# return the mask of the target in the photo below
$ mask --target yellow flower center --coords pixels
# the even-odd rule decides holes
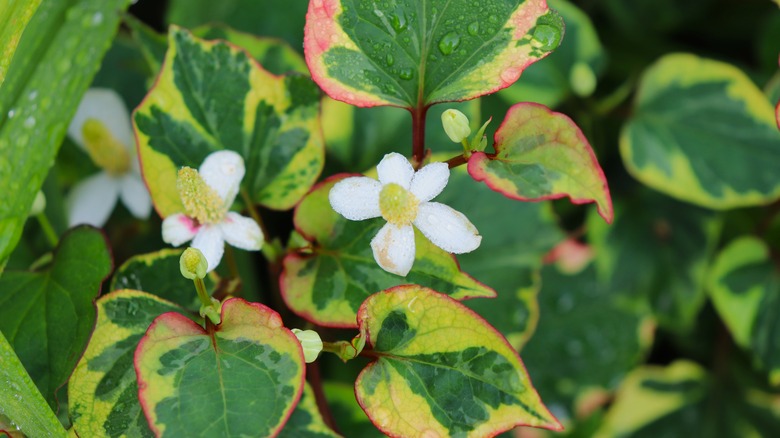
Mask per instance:
[[[419,201],[416,196],[396,183],[391,183],[384,186],[381,191],[379,197],[379,206],[382,217],[390,223],[399,226],[407,225],[415,219],[418,211]]]
[[[112,175],[120,175],[125,173],[130,170],[130,156],[125,145],[116,138],[102,122],[93,118],[86,120],[82,127],[82,131],[85,147],[89,155],[95,164],[107,172]]]
[[[177,186],[185,211],[186,215],[196,220],[201,224],[215,224],[222,221],[226,213],[226,208],[223,201],[215,191],[209,186],[205,182],[199,174],[197,170],[187,167],[183,167],[178,171]]]

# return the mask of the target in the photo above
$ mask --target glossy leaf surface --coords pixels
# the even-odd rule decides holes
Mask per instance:
[[[135,112],[133,118],[144,175],[158,213],[164,217],[182,210],[176,183],[177,170],[182,166],[198,168],[208,153],[224,149],[234,150],[244,158],[246,170],[242,185],[254,201],[270,208],[285,209],[292,207],[308,190],[321,171],[323,163],[323,149],[319,119],[319,92],[310,80],[302,76],[277,77],[262,69],[246,52],[223,42],[209,42],[196,38],[186,31],[173,27],[169,35],[169,48],[161,71],[153,88]]]
[[[54,254],[51,266],[47,269],[39,272],[6,272],[0,279],[0,329],[8,340],[40,390],[52,407],[57,407],[55,393],[67,380],[83,352],[94,326],[96,316],[94,302],[100,291],[101,283],[107,278],[112,268],[112,262],[106,240],[101,232],[89,227],[78,227],[64,235]]]
[[[304,38],[304,52],[313,78],[332,98],[359,106],[390,105],[411,108],[422,108],[438,102],[466,100],[496,91],[514,83],[526,66],[543,57],[558,46],[563,35],[563,23],[559,16],[548,9],[545,0],[483,1],[403,0],[381,3],[364,0],[314,0],[309,3]]]
[[[523,200],[555,199],[567,196],[576,204],[596,202],[599,213],[609,224],[613,218],[612,203],[604,174],[587,140],[577,126],[565,115],[551,111],[540,105],[529,103],[519,103],[510,109],[494,137],[495,154],[474,153],[469,160],[468,169],[474,179],[485,182],[490,188],[514,199]]]
[[[417,437],[430,436],[489,436],[522,424],[558,430],[562,427],[544,406],[535,391],[519,357],[503,337],[477,315],[449,297],[415,285],[398,287],[372,295],[361,307],[358,316],[359,326],[376,358],[360,375],[354,386],[358,400],[375,425],[383,432],[393,436]]]
[[[770,102],[743,72],[727,64],[686,54],[665,55],[646,71],[640,85],[635,104],[635,113],[621,134],[620,151],[628,171],[644,184],[679,199],[713,209],[725,209],[769,203],[780,196],[780,182],[775,173],[780,166],[780,136]]]
[[[710,272],[708,289],[714,305],[737,344],[751,352],[762,368],[769,372],[770,380],[774,385],[780,384],[780,353],[776,347],[780,338],[780,327],[777,323],[780,319],[780,274],[766,243],[755,237],[743,237],[733,242],[720,252]]]
[[[119,290],[103,296],[97,302],[97,320],[94,333],[68,384],[69,414],[73,421],[73,427],[79,436],[120,436],[153,437],[143,413],[138,398],[138,387],[133,364],[133,356],[139,342],[154,319],[165,312],[186,312],[182,308],[147,293],[130,290]]]
[[[120,14],[128,2],[124,0],[50,0],[30,17],[28,8],[37,2],[5,2],[0,17],[11,22],[8,27],[1,25],[0,33],[13,32],[17,25],[29,19],[22,34],[13,34],[9,40],[2,40],[3,64],[7,61],[14,44],[11,40],[19,39],[6,70],[0,76],[0,118],[0,191],[5,195],[0,207],[0,266],[4,263],[18,242],[29,211],[37,192],[41,187],[64,136],[68,124],[80,100],[98,69],[103,55],[108,48],[116,31]]]
[[[234,298],[223,302],[220,325],[209,332],[182,315],[175,313],[166,313],[155,319],[136,350],[134,360],[139,386],[139,398],[151,428],[157,436],[252,436],[263,437],[276,435],[292,412],[303,390],[304,364],[301,348],[296,337],[284,327],[278,314],[263,305]]]
[[[295,223],[297,231],[310,241],[311,245],[287,256],[284,261],[284,270],[281,281],[283,296],[289,307],[298,314],[321,325],[341,327],[355,327],[355,319],[359,307],[368,296],[378,291],[402,284],[414,283],[437,289],[457,299],[495,296],[495,291],[462,272],[453,256],[437,247],[415,229],[416,259],[411,271],[405,278],[385,271],[375,262],[369,242],[386,222],[381,218],[362,221],[350,221],[333,211],[328,200],[328,192],[342,176],[336,176],[320,184],[300,203],[295,212]]]

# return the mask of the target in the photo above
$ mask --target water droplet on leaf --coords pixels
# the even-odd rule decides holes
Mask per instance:
[[[441,53],[445,55],[449,55],[459,46],[460,42],[460,38],[459,34],[453,31],[446,34],[439,42],[438,46]]]
[[[392,66],[394,63],[394,58],[391,53],[390,55],[389,52],[386,56],[386,62],[387,66]]]
[[[404,80],[409,80],[413,78],[414,77],[414,73],[412,69],[410,68],[403,68],[405,69],[401,69],[399,73],[399,77]]]
[[[474,22],[470,23],[467,28],[468,33],[473,36],[477,36],[479,29],[479,22]]]

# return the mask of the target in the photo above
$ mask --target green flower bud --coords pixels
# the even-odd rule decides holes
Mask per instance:
[[[589,65],[583,62],[578,62],[571,68],[569,81],[573,91],[578,97],[588,97],[594,92],[597,84],[597,79],[595,74]]]
[[[456,143],[459,143],[469,136],[471,132],[468,118],[460,111],[453,109],[448,109],[442,113],[442,122],[445,132],[452,141]]]
[[[291,330],[298,339],[302,347],[304,355],[305,362],[308,363],[314,362],[323,348],[323,343],[318,333],[312,330],[308,330],[293,329]]]
[[[46,199],[42,191],[38,191],[35,198],[30,210],[29,216],[36,216],[44,212],[46,205]]]
[[[182,254],[180,258],[180,269],[181,273],[185,278],[193,280],[197,278],[202,279],[206,276],[208,269],[208,263],[205,257],[200,250],[189,246]]]

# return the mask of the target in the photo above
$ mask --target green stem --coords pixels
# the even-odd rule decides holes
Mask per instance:
[[[212,306],[211,298],[207,292],[204,280],[196,277],[193,281],[195,285],[199,300],[201,301],[202,306],[206,307],[208,306]]]
[[[250,215],[255,221],[261,229],[261,230],[266,241],[269,239],[268,231],[260,215],[256,208],[254,203],[246,190],[243,187],[240,191],[243,200]]]
[[[47,218],[44,213],[39,213],[36,217],[46,237],[48,242],[52,248],[56,248],[59,239],[51,224]]]

